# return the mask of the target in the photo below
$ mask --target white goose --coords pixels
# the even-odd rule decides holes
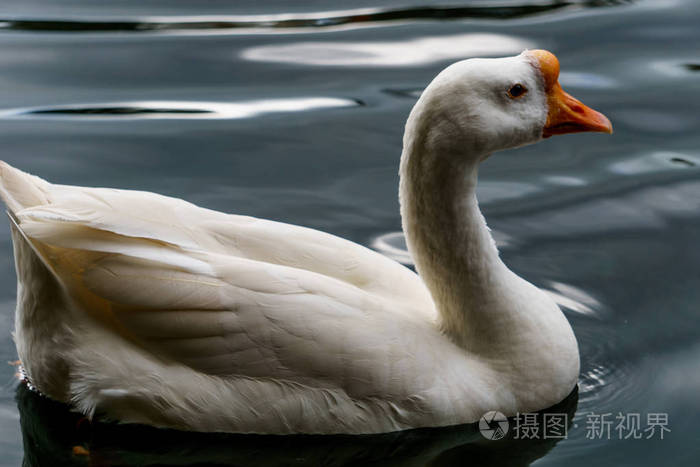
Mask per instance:
[[[575,387],[579,370],[577,342],[567,320],[553,301],[539,289],[512,273],[502,262],[475,200],[478,163],[495,151],[528,144],[554,134],[587,131],[612,132],[609,120],[564,93],[558,83],[558,60],[547,51],[527,51],[513,58],[461,60],[441,72],[423,93],[407,120],[400,169],[400,196],[403,227],[420,275],[360,245],[315,230],[203,209],[187,202],[146,192],[54,185],[2,163],[0,170],[0,192],[11,213],[18,283],[15,338],[18,354],[30,381],[43,393],[90,416],[185,430],[269,433],[372,433],[473,422],[490,409],[509,415],[546,408],[563,399]]]

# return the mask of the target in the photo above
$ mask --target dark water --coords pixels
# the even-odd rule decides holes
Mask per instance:
[[[481,169],[480,202],[506,261],[518,274],[558,295],[579,339],[582,367],[576,411],[566,439],[556,443],[518,443],[485,450],[475,430],[422,432],[400,437],[281,441],[172,436],[177,444],[135,445],[124,432],[101,439],[99,430],[68,435],[76,420],[15,387],[12,366],[0,364],[0,466],[20,466],[27,446],[27,460],[46,453],[87,466],[87,458],[70,454],[73,443],[83,443],[95,453],[120,451],[120,462],[133,465],[176,464],[304,465],[362,462],[446,465],[526,464],[541,456],[536,465],[698,465],[700,431],[694,417],[700,414],[700,99],[700,3],[693,0],[442,2],[439,8],[418,3],[360,0],[349,11],[343,2],[230,2],[226,1],[98,2],[5,1],[0,7],[0,158],[26,170],[60,183],[143,189],[180,197],[211,208],[305,225],[337,234],[403,259],[396,192],[403,122],[421,89],[448,63],[464,57],[513,55],[525,48],[548,48],[561,58],[563,88],[609,116],[616,128],[613,137],[592,134],[558,137],[534,146],[494,156]],[[15,289],[9,229],[4,218],[0,229],[0,363],[17,359],[11,337]],[[624,439],[615,429],[617,415],[639,414],[643,430],[651,414],[666,414],[670,431],[647,439]],[[609,436],[591,438],[590,421],[606,414],[613,423]],[[216,456],[188,457],[185,451]]]

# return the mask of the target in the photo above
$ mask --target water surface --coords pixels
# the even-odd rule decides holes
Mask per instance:
[[[700,53],[699,4],[691,0],[444,2],[439,5],[369,0],[354,2],[351,10],[343,2],[185,2],[104,2],[35,0],[0,4],[0,134],[2,160],[59,183],[141,189],[180,197],[209,208],[289,222],[324,230],[378,249],[402,261],[410,261],[403,250],[397,199],[397,171],[403,124],[418,95],[435,74],[450,62],[471,56],[502,56],[537,47],[554,51],[561,60],[563,88],[610,117],[616,129],[613,136],[589,134],[553,138],[535,146],[495,155],[482,166],[479,191],[482,208],[506,261],[514,271],[553,294],[564,307],[580,344],[582,363],[577,406],[567,438],[513,462],[525,465],[540,455],[536,465],[697,465],[700,436],[694,417],[700,413],[700,249]],[[0,378],[0,466],[21,465],[25,446],[68,450],[73,440],[22,439],[18,401],[26,433],[42,432],[43,405],[15,388],[13,366],[1,365]],[[666,414],[671,432],[648,439],[621,439],[613,429],[610,438],[588,439],[590,415],[619,414]],[[0,361],[16,360],[12,339],[15,281],[8,224],[2,220],[0,236]],[[471,440],[472,433],[422,433],[415,445],[441,451]],[[282,448],[276,462],[301,464],[319,453],[320,440]],[[382,455],[372,458],[377,466],[392,458],[391,442],[406,447],[406,438],[362,440]],[[478,463],[480,450],[461,449],[441,456],[439,465]],[[174,462],[138,448],[126,448],[133,464]],[[344,459],[347,443],[332,443],[334,459]],[[65,461],[84,465],[85,458],[67,456]],[[237,456],[248,455],[241,441]],[[200,440],[205,451],[214,441]]]

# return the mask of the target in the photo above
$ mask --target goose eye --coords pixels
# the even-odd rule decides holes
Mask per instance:
[[[508,93],[509,97],[513,98],[517,98],[523,96],[526,92],[527,94],[527,89],[523,85],[518,83],[514,85],[509,89]]]

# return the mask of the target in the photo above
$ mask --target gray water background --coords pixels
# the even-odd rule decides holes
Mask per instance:
[[[695,417],[700,413],[700,132],[700,3],[692,0],[602,1],[440,2],[441,10],[423,10],[428,4],[365,0],[353,2],[210,2],[45,1],[3,2],[0,11],[0,159],[57,183],[148,190],[182,198],[209,208],[289,222],[328,231],[403,259],[397,198],[397,172],[403,124],[421,89],[447,64],[465,57],[514,55],[525,48],[545,48],[557,53],[562,65],[561,83],[567,91],[609,116],[616,130],[613,136],[594,134],[564,136],[492,157],[482,166],[479,191],[482,209],[498,241],[504,260],[516,273],[559,296],[578,338],[582,360],[578,412],[568,436],[535,465],[697,465],[700,437]],[[12,341],[15,283],[9,228],[4,218],[0,230],[0,466],[20,465],[23,454],[12,366],[3,363],[17,359]],[[666,413],[671,432],[648,439],[587,439],[589,414],[641,413]]]

